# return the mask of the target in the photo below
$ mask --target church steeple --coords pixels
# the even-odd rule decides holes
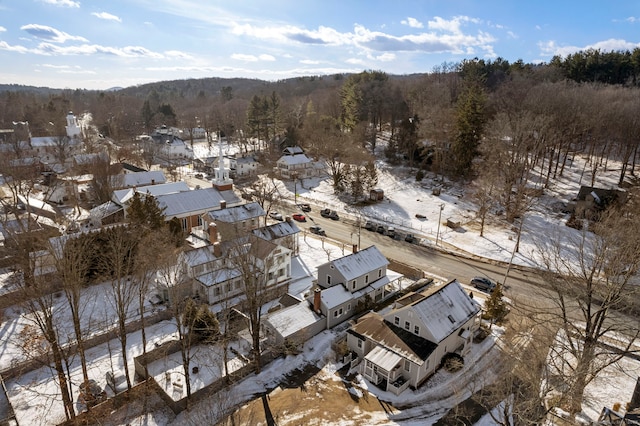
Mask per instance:
[[[223,152],[221,139],[220,132],[218,132],[219,155],[218,158],[218,167],[215,172],[215,177],[213,181],[213,186],[217,189],[221,191],[230,190],[233,188],[233,180],[229,178],[229,171],[225,169],[224,164]]]
[[[69,111],[66,118],[67,122],[66,128],[67,136],[70,138],[81,138],[81,129],[78,125],[77,119],[73,112]]]

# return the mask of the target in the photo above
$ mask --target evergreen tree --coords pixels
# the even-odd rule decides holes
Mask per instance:
[[[485,304],[485,309],[486,315],[490,320],[491,324],[500,322],[505,318],[509,311],[508,307],[506,303],[503,299],[502,285],[498,284],[491,293],[489,298],[486,299]]]
[[[477,154],[478,146],[483,134],[484,128],[486,123],[485,108],[485,96],[479,81],[471,81],[467,86],[458,100],[457,106],[456,117],[457,133],[452,148],[454,173],[461,177],[468,177],[471,173],[473,160]]]
[[[136,191],[133,196],[127,209],[127,218],[132,225],[141,227],[147,230],[157,230],[163,227],[165,223],[164,208],[160,208],[156,198],[149,194],[144,195],[144,200],[142,195]]]

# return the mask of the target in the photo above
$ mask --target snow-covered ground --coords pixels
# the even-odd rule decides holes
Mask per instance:
[[[426,244],[434,244],[437,236],[443,247],[490,259],[508,261],[512,258],[516,235],[512,226],[498,217],[487,222],[483,238],[479,236],[479,227],[471,197],[454,184],[431,177],[416,183],[413,172],[407,169],[389,167],[384,163],[377,163],[380,171],[378,187],[385,191],[385,201],[357,210],[347,207],[334,193],[328,178],[305,179],[297,186],[298,202],[307,201],[339,210],[341,215],[364,216],[370,219],[387,222],[424,238]],[[566,215],[556,206],[567,203],[577,194],[581,184],[589,184],[590,178],[581,158],[577,157],[561,177],[545,190],[544,195],[525,217],[519,251],[512,260],[518,264],[533,265],[539,262],[537,254],[549,238],[569,240],[576,236],[578,231],[565,226]],[[42,368],[7,382],[8,393],[20,424],[54,424],[64,419],[60,397],[50,369]],[[407,391],[398,397],[372,388],[368,389],[386,401],[405,404],[420,401],[424,403],[381,420],[378,424],[431,424],[467,394],[461,389],[455,389],[454,395],[445,393],[446,388],[455,388],[457,376],[440,371],[424,386],[415,391]],[[244,401],[275,386],[285,373],[310,363],[323,367],[329,375],[335,368],[330,347],[338,332],[333,330],[323,332],[306,343],[301,355],[278,359],[267,366],[260,375],[249,377],[229,391],[235,400]],[[623,403],[629,399],[640,370],[640,363],[624,359],[588,387],[584,413],[594,420],[604,404],[611,407],[615,401]],[[300,237],[300,255],[293,264],[291,292],[300,298],[309,288],[317,266],[327,261],[327,255],[316,238]],[[25,356],[16,337],[29,321],[28,315],[16,308],[8,308],[5,313],[0,340],[0,370]],[[106,371],[124,374],[118,340],[90,349],[91,365],[90,376],[104,387]],[[106,290],[96,286],[87,296],[87,318],[97,323],[115,318],[103,296]],[[480,345],[474,345],[465,374],[490,373],[490,358],[487,354],[498,335],[493,335]],[[169,320],[152,326],[147,332],[150,350],[156,343],[175,338],[176,326]],[[131,424],[184,424],[186,412],[176,417],[153,415],[127,420]],[[611,169],[606,173],[599,173],[596,187],[616,188],[619,169]],[[133,376],[133,357],[142,353],[140,332],[129,335],[128,355]],[[179,361],[167,359],[165,365],[154,365],[153,370],[160,383],[174,377],[165,376],[164,369],[172,370],[179,367]],[[81,377],[79,361],[75,359],[70,368],[75,392]],[[293,183],[280,183],[282,197],[294,200]],[[454,230],[438,224],[449,218],[461,221],[461,229]],[[202,386],[219,374],[220,368],[202,372]],[[196,151],[198,156],[217,155],[215,145],[211,152]],[[331,254],[332,258],[342,256],[342,248],[337,246]],[[432,194],[435,187],[441,190],[439,196]],[[424,219],[415,218],[416,212],[425,215]],[[203,366],[207,360],[195,360]]]

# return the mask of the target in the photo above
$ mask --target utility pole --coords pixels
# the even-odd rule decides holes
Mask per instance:
[[[441,221],[442,212],[444,208],[444,204],[440,204],[440,208],[439,215],[438,225],[436,239],[436,246],[438,246],[439,235],[440,231]]]

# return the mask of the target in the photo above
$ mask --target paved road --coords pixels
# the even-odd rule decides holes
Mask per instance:
[[[508,266],[503,263],[475,257],[467,254],[413,244],[391,238],[362,228],[360,230],[355,222],[348,219],[341,218],[337,221],[321,217],[318,208],[312,205],[313,211],[306,214],[307,222],[297,224],[301,229],[306,231],[312,224],[317,224],[326,230],[327,237],[348,245],[360,243],[360,248],[375,245],[386,257],[423,270],[428,274],[443,280],[450,280],[456,278],[463,284],[467,284],[475,276],[487,276],[499,282],[503,282]],[[518,267],[511,267],[505,286],[505,294],[511,298],[531,297],[537,293],[534,287],[539,282],[539,278],[535,271]],[[282,213],[289,215],[296,211],[292,209],[281,208]]]

